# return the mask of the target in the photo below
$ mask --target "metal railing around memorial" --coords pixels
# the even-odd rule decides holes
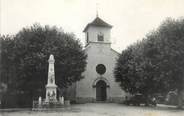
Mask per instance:
[[[64,107],[64,104],[60,103],[62,102],[56,101],[51,101],[47,102],[44,100],[43,99],[40,103],[38,100],[33,100],[32,108],[34,109],[37,108],[60,108]]]

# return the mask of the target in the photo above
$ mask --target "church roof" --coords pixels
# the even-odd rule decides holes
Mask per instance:
[[[111,25],[107,23],[97,16],[92,22],[87,24],[87,25],[83,31],[84,33],[89,27],[90,26],[94,26],[103,27],[112,28],[112,25]]]

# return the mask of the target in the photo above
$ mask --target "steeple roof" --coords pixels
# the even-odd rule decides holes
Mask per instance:
[[[112,28],[112,25],[111,25],[107,23],[97,16],[92,22],[87,24],[87,25],[83,31],[84,32],[90,27],[88,26],[92,26],[103,27]]]

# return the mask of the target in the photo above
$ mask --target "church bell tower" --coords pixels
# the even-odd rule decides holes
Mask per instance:
[[[105,43],[109,44],[112,42],[110,41],[111,35],[111,30],[112,26],[104,21],[100,18],[97,16],[91,23],[87,24],[87,25],[83,31],[85,34],[85,40],[86,46],[91,43]]]

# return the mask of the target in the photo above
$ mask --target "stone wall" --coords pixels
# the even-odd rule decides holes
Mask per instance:
[[[112,97],[108,98],[106,101],[96,101],[96,99],[92,97],[77,97],[76,99],[76,103],[96,103],[100,102],[113,103],[122,103],[125,99],[125,97]]]

